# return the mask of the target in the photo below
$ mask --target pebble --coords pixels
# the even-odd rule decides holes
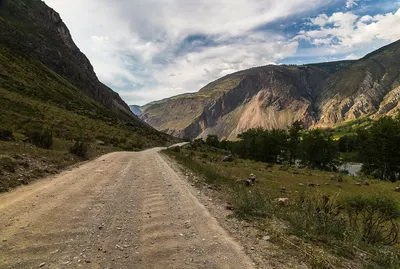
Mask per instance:
[[[40,264],[39,267],[40,268],[45,266],[47,264],[45,263],[44,262]]]
[[[266,241],[268,241],[272,238],[269,236],[264,236],[262,239]]]

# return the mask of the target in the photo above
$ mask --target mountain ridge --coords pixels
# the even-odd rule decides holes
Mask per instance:
[[[215,134],[222,138],[235,139],[238,134],[250,128],[258,127],[269,128],[284,128],[295,120],[302,120],[307,127],[331,127],[339,123],[363,117],[377,117],[382,114],[392,114],[398,111],[399,90],[397,86],[399,82],[398,72],[400,64],[396,57],[400,55],[400,40],[355,61],[343,61],[297,65],[270,65],[243,70],[223,77],[207,85],[189,97],[174,98],[164,101],[160,104],[147,106],[141,116],[144,121],[159,130],[180,137],[193,138],[210,134]],[[363,109],[366,105],[370,109]]]

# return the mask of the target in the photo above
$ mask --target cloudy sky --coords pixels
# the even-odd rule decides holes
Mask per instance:
[[[382,46],[400,39],[400,0],[116,0],[44,0],[48,5],[58,11],[70,30],[74,40],[78,46],[89,58],[100,80],[119,93],[128,104],[144,104],[148,102],[187,92],[195,92],[208,83],[224,75],[247,68],[269,64],[298,64],[346,59],[356,59]]]

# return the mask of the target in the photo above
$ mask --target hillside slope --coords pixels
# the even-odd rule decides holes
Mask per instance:
[[[74,43],[66,26],[56,12],[40,0],[2,0],[0,4],[0,110],[1,117],[0,125],[19,133],[24,133],[29,129],[50,129],[56,137],[69,140],[81,138],[90,139],[97,139],[118,146],[131,141],[132,149],[165,144],[171,138],[157,132],[132,114],[127,104],[114,92],[98,80],[89,61]]]
[[[400,99],[400,41],[397,41],[366,56],[350,66],[348,70],[338,72],[329,77],[318,89],[318,96],[316,101],[316,105],[319,109],[318,122],[318,126],[330,126],[344,121],[353,120],[362,117],[368,116],[375,118],[385,114],[392,115],[400,111],[399,101]]]
[[[1,48],[7,48],[7,53],[16,56],[27,58],[33,61],[38,61],[56,73],[68,80],[75,86],[83,91],[92,98],[98,101],[108,108],[113,110],[119,113],[131,116],[129,108],[117,94],[98,80],[92,66],[86,56],[81,52],[72,39],[68,29],[61,19],[59,14],[39,0],[4,0],[0,8],[0,33],[2,37],[0,41]]]
[[[222,138],[234,139],[242,132],[250,128],[258,127],[269,128],[284,128],[296,120],[301,120],[309,127],[316,126],[331,127],[337,124],[364,117],[376,118],[387,114],[391,115],[400,111],[400,40],[380,49],[357,61],[347,61],[316,64],[310,64],[302,66],[276,66],[272,65],[254,68],[229,75],[209,84],[197,93],[186,96],[176,97],[158,104],[148,106],[140,117],[158,130],[181,137],[193,138],[210,134],[215,134]]]

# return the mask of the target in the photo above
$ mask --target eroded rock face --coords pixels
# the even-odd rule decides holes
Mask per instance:
[[[157,129],[181,137],[193,138],[210,134],[215,134],[222,138],[235,139],[237,135],[250,128],[261,127],[270,129],[275,128],[284,128],[296,120],[301,120],[308,126],[313,125],[315,112],[312,107],[313,93],[320,80],[326,79],[331,72],[318,66],[303,66],[299,67],[291,66],[274,66],[270,65],[247,70],[230,75],[208,85],[196,94],[173,99],[147,108],[141,116],[142,119]]]
[[[393,115],[400,111],[400,40],[357,61],[349,61],[300,66],[267,66],[250,69],[232,74],[211,83],[195,94],[172,99],[156,105],[148,107],[143,114],[141,118],[157,129],[181,137],[193,138],[215,134],[222,138],[235,139],[237,135],[250,128],[261,127],[269,129],[286,127],[296,120],[301,120],[309,127],[331,127],[339,123],[365,117],[376,118],[384,114]]]

